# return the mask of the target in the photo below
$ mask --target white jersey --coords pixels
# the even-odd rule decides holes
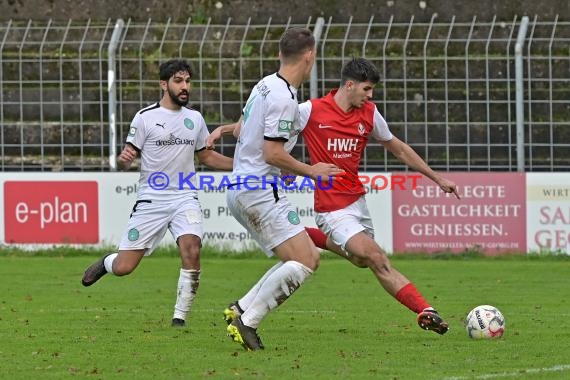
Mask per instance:
[[[296,143],[299,132],[299,114],[297,98],[297,89],[289,84],[278,72],[262,78],[253,89],[243,110],[243,122],[235,151],[232,178],[232,184],[243,183],[245,177],[252,176],[269,179],[280,175],[280,169],[266,163],[263,157],[263,150],[264,140],[284,141],[286,151],[290,152]],[[248,178],[248,184],[256,181]]]
[[[194,158],[195,153],[206,148],[206,140],[209,135],[205,121],[199,112],[183,107],[177,111],[166,109],[157,103],[138,111],[132,121],[126,142],[131,144],[141,152],[141,167],[138,194],[138,199],[158,200],[175,199],[186,196],[197,196],[197,184],[195,171]]]

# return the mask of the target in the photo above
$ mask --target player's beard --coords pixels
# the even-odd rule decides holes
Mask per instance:
[[[170,87],[168,87],[167,90],[170,97],[175,104],[181,107],[183,107],[187,105],[189,101],[189,93],[186,91],[182,91],[178,94],[176,94],[172,91]],[[185,100],[180,99],[179,96],[183,94],[187,95]]]

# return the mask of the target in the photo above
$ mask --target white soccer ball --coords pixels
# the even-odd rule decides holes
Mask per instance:
[[[503,315],[496,307],[489,305],[479,305],[469,312],[465,320],[465,326],[469,337],[475,339],[486,339],[499,338],[504,334],[505,328],[505,319]]]

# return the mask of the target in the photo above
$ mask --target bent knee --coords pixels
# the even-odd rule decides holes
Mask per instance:
[[[181,257],[182,267],[186,269],[194,269],[199,268],[200,262],[200,250],[198,249],[194,249],[192,250],[188,250],[180,253]]]
[[[129,274],[133,272],[136,267],[136,265],[134,266],[129,263],[125,263],[115,262],[113,264],[113,274],[117,276],[124,276]]]
[[[387,256],[382,252],[375,251],[368,254],[361,258],[360,262],[370,268],[378,268],[378,270],[383,271],[389,272],[391,267],[390,262]]]
[[[352,256],[349,260],[353,265],[359,268],[368,268],[370,265],[366,260]]]
[[[317,270],[320,264],[320,255],[319,253],[315,248],[307,258],[303,260],[303,264],[313,271],[313,272]]]

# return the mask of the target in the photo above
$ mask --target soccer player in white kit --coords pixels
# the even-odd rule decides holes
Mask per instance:
[[[227,329],[229,336],[248,350],[256,350],[264,348],[256,331],[262,319],[273,309],[285,301],[317,268],[319,261],[319,253],[302,226],[294,207],[287,199],[283,190],[277,184],[277,179],[282,171],[314,178],[327,178],[340,172],[334,164],[320,163],[311,166],[294,159],[289,153],[295,143],[298,132],[298,112],[297,89],[308,78],[315,59],[315,40],[310,30],[303,28],[292,28],[285,31],[279,42],[280,67],[278,72],[264,77],[253,89],[243,110],[243,124],[235,153],[231,184],[226,193],[228,205],[233,215],[251,234],[268,256],[277,255],[281,261],[267,271],[241,301],[248,308],[239,317],[230,320]]]
[[[213,169],[230,171],[233,163],[232,159],[206,148],[206,140],[209,135],[205,121],[199,112],[186,107],[189,100],[190,81],[192,74],[191,66],[184,60],[172,59],[160,65],[159,74],[162,97],[160,101],[139,111],[133,118],[124,148],[117,160],[120,168],[127,170],[138,155],[142,158],[137,198],[117,252],[106,255],[87,269],[82,280],[83,286],[90,286],[107,273],[122,276],[130,274],[138,265],[143,257],[151,254],[169,229],[179,248],[181,261],[176,300],[172,322],[172,326],[185,326],[185,321],[197,291],[200,279],[200,250],[203,233],[203,221],[202,210],[198,198],[194,159],[195,154],[201,163]]]

